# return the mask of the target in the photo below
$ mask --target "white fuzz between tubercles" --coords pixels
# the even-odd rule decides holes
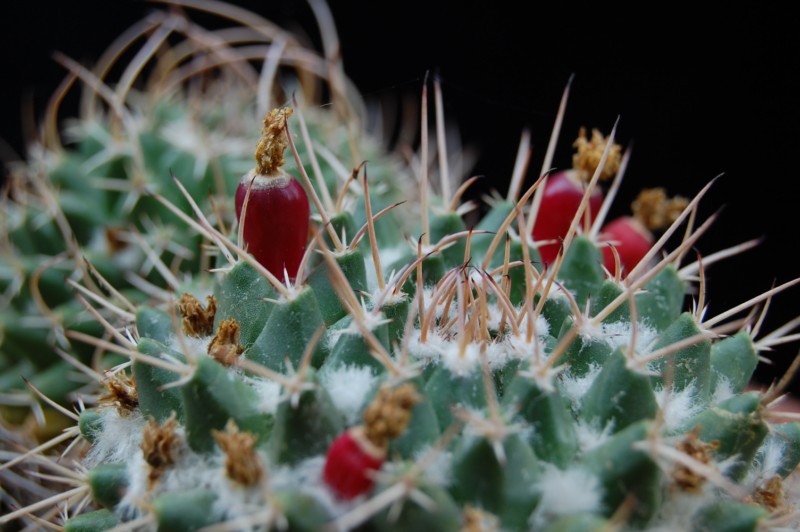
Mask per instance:
[[[486,343],[486,356],[490,369],[494,371],[499,370],[506,366],[512,360],[520,358],[514,350],[510,349],[506,342],[498,341],[491,341]]]
[[[538,315],[533,322],[534,332],[533,330],[533,335],[542,338],[546,337],[550,332],[550,325],[546,318],[542,315]],[[527,336],[529,323],[527,319],[523,319],[521,324],[519,326],[520,335]],[[516,309],[520,312],[521,312],[521,309]]]
[[[430,460],[426,463],[424,471],[425,478],[432,483],[445,488],[451,485],[452,481],[451,473],[452,469],[452,453],[447,451],[431,451],[431,447],[427,446],[418,451],[415,456],[415,462],[417,463],[430,452],[434,452]]]
[[[530,518],[529,523],[532,529],[539,529],[545,526],[548,522],[561,516],[576,515],[583,513],[596,513],[602,511],[602,504],[603,494],[600,481],[595,475],[579,467],[574,467],[562,470],[550,464],[545,464],[542,474],[536,486],[541,496],[539,503]]]
[[[298,491],[309,495],[319,502],[328,512],[334,518],[344,514],[362,502],[364,498],[356,498],[351,501],[341,500],[335,496],[322,479],[322,473],[325,462],[325,456],[317,456],[305,460],[293,467],[272,465],[268,467],[270,474],[270,488],[276,491],[287,490]]]
[[[715,388],[712,396],[710,402],[711,405],[716,405],[732,397],[736,394],[728,378],[720,374],[718,374]]]
[[[511,328],[508,325],[508,316],[506,316],[506,322],[502,331],[500,331],[500,327],[503,316],[502,309],[496,303],[492,303],[487,306],[488,319],[486,325],[489,330],[497,333],[504,334]]]
[[[587,372],[584,376],[580,377],[573,376],[569,371],[562,373],[563,377],[560,382],[559,386],[562,392],[563,396],[569,400],[574,411],[578,411],[583,397],[588,391],[591,386],[602,369],[602,366],[595,364],[591,364]]]
[[[206,480],[208,489],[218,495],[212,507],[213,514],[220,516],[222,520],[229,520],[254,514],[266,507],[268,503],[268,475],[262,478],[260,482],[252,486],[244,486],[228,477],[225,468],[226,454],[217,451],[213,457],[214,464],[209,469],[209,473]],[[259,450],[258,454],[262,464],[267,464],[265,453]]]
[[[280,401],[281,386],[277,382],[261,378],[244,376],[243,380],[253,388],[259,398],[259,409],[263,412],[275,415]]]
[[[115,509],[115,513],[125,519],[133,519],[138,517],[143,513],[143,509],[139,507],[142,502],[149,500],[152,495],[148,493],[149,489],[148,479],[149,467],[143,457],[141,450],[137,453],[129,456],[126,465],[126,474],[128,482],[124,495]]]
[[[142,434],[145,421],[141,413],[137,410],[125,416],[120,416],[115,408],[105,408],[101,410],[102,428],[86,458],[85,464],[90,468],[96,465],[105,463],[126,462],[132,455],[141,454],[139,446],[142,438]]]
[[[666,497],[658,513],[648,525],[648,529],[652,532],[672,532],[682,530],[693,530],[696,513],[705,506],[715,501],[714,487],[707,482],[698,493],[689,493],[678,491],[673,491],[670,497]]]
[[[613,349],[621,348],[626,349],[631,343],[632,329],[631,322],[621,321],[605,324],[600,327],[599,338],[606,342]],[[635,350],[640,355],[646,354],[658,337],[658,331],[647,323],[639,322],[637,325]]]
[[[347,365],[324,373],[321,378],[321,383],[330,395],[332,401],[337,409],[345,418],[348,425],[354,425],[359,422],[359,418],[367,398],[371,396],[378,380],[371,368],[354,365]]]
[[[327,330],[323,337],[321,341],[325,346],[329,352],[332,352],[336,344],[342,335],[346,332],[346,328],[340,328],[336,329],[331,329]]]
[[[184,336],[182,340],[183,344],[178,340],[177,336],[173,335],[170,338],[170,343],[166,346],[179,353],[183,353],[183,347],[184,345],[190,354],[194,354],[195,356],[204,355],[208,352],[208,347],[213,338],[213,335],[203,336],[204,337]]]
[[[136,451],[127,457],[127,474],[129,481],[127,489],[116,510],[120,515],[130,518],[136,517],[147,509],[141,506],[160,494],[183,489],[187,486],[200,487],[206,487],[209,481],[209,477],[215,475],[220,462],[212,456],[205,456],[197,454],[191,451],[185,441],[185,431],[182,427],[178,427],[175,433],[177,445],[173,450],[174,463],[164,468],[160,476],[152,483],[149,478],[151,468],[145,461],[141,448],[137,446]]]
[[[130,459],[127,467],[129,483],[126,493],[117,508],[119,514],[131,519],[142,513],[144,504],[161,494],[184,490],[188,486],[210,490],[217,495],[211,510],[214,517],[219,520],[233,519],[255,513],[267,504],[265,485],[243,486],[230,479],[227,475],[225,468],[226,456],[220,452],[204,455],[193,452],[186,444],[183,430],[179,428],[175,435],[180,435],[178,448],[174,449],[175,462],[164,469],[160,476],[154,482],[149,479],[151,468],[145,463],[141,451]],[[261,453],[261,460],[266,464],[266,457]]]
[[[425,342],[422,342],[420,329],[415,328],[411,332],[407,340],[409,354],[416,359],[430,363],[438,363],[442,355],[453,344],[434,332],[429,332]]]
[[[429,286],[428,287],[424,287],[422,292],[423,302],[426,314],[433,312],[436,319],[438,322],[442,318],[445,306],[445,301],[443,297],[434,308],[433,301],[434,292],[433,287]]]
[[[610,438],[613,433],[614,425],[613,420],[601,428],[595,423],[578,419],[575,424],[575,431],[578,446],[581,452],[586,452],[605,443]]]
[[[697,395],[695,386],[689,386],[684,389],[676,392],[670,389],[659,389],[655,390],[655,398],[662,413],[665,433],[669,434],[684,430],[691,429],[688,425],[694,417],[702,411],[707,406],[697,402]]]
[[[441,358],[443,366],[447,368],[453,374],[460,377],[464,377],[471,374],[472,372],[480,369],[481,344],[470,343],[464,348],[463,353],[458,343],[451,343],[444,351]]]
[[[388,320],[382,312],[375,310],[376,311],[365,312],[363,324],[368,330],[374,331]],[[355,324],[351,324],[348,331],[354,334],[361,335],[360,329]]]
[[[751,491],[759,487],[761,484],[777,475],[786,449],[786,442],[779,438],[769,438],[764,446],[762,446],[751,467],[743,484],[748,487]]]
[[[507,338],[509,349],[516,353],[517,358],[532,360],[537,360],[537,353],[541,361],[546,361],[548,357],[544,341],[544,337],[540,336],[534,336],[529,343],[525,334],[521,330],[519,336],[511,335]]]

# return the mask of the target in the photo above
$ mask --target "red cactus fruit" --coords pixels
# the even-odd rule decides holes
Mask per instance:
[[[584,186],[576,171],[563,171],[550,176],[544,189],[540,206],[532,234],[534,241],[557,240],[565,237],[581,202],[584,192]],[[548,266],[555,260],[560,248],[560,241],[555,243],[542,245],[538,249],[543,263]],[[603,192],[597,188],[591,195],[588,206],[590,221],[593,221],[603,202]]]
[[[275,109],[265,117],[262,138],[256,150],[257,167],[242,178],[235,195],[235,206],[240,225],[243,225],[243,238],[248,250],[258,262],[279,279],[284,279],[284,269],[291,280],[295,278],[307,245],[310,211],[309,201],[305,191],[298,181],[280,168],[283,164],[283,154],[287,143],[284,132],[285,121],[292,114],[292,109]],[[249,187],[250,193],[245,211],[245,200]]]
[[[256,174],[251,190],[244,222],[241,218],[244,202],[252,175],[245,175],[236,190],[235,203],[237,218],[244,224],[243,237],[249,252],[268,270],[279,279],[283,279],[284,268],[291,280],[295,277],[306,248],[308,233],[310,210],[309,202],[305,191],[298,181],[288,174],[267,177]]]
[[[587,138],[585,127],[581,128],[577,139],[573,144],[577,151],[573,156],[573,169],[551,175],[544,189],[532,234],[534,241],[559,240],[565,238],[581,202],[588,182],[599,165],[608,142],[598,130],[593,130],[591,139]],[[621,159],[621,150],[619,145],[613,144],[610,149],[604,166],[600,174],[600,180],[608,180],[617,173]],[[603,203],[604,194],[598,187],[591,194],[585,215],[589,224],[593,222]],[[538,248],[543,264],[548,265],[555,261],[561,246],[559,241],[554,243],[543,245]]]
[[[367,492],[372,489],[374,482],[372,474],[380,469],[385,459],[385,452],[371,444],[364,435],[362,427],[356,427],[345,432],[335,439],[327,454],[323,474],[323,478],[327,485],[342,499],[348,500]]]
[[[689,201],[681,197],[668,198],[663,188],[643,189],[632,205],[633,217],[628,216],[619,218],[605,225],[601,231],[601,242],[608,242],[614,246],[620,258],[621,272],[616,272],[616,265],[613,253],[609,247],[604,246],[602,250],[605,266],[611,274],[622,275],[631,271],[645,256],[649,252],[655,241],[652,231],[664,228],[675,220],[685,208]]]
[[[650,249],[655,241],[653,235],[641,222],[630,216],[618,218],[606,225],[601,232],[601,238],[615,247],[620,258],[620,265],[623,272],[628,272],[637,265]],[[615,259],[611,247],[603,246],[602,251],[605,266],[609,272],[615,273],[616,269]]]
[[[398,437],[404,432],[410,421],[412,407],[421,400],[413,385],[407,383],[393,388],[381,388],[376,396],[365,410],[363,416],[364,424],[350,429],[335,439],[327,454],[323,474],[324,481],[340,499],[351,499],[370,491],[374,483],[374,473],[380,469],[385,459],[390,440]]]

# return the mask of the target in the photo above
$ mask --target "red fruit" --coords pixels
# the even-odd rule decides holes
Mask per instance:
[[[621,217],[607,224],[601,231],[601,240],[613,244],[619,254],[622,272],[630,272],[650,250],[654,242],[653,234],[633,217]],[[603,246],[602,250],[605,267],[612,273],[617,272],[613,253],[608,246]]]
[[[380,469],[385,459],[385,452],[372,444],[363,436],[363,427],[356,427],[340,435],[332,444],[328,452],[323,472],[323,478],[327,485],[342,499],[352,499],[369,491],[373,486],[374,482],[371,475]]]
[[[297,180],[284,173],[272,176],[257,175],[253,181],[244,222],[241,215],[248,187],[253,177],[252,173],[243,177],[236,191],[235,200],[236,213],[240,224],[244,224],[243,238],[249,252],[261,264],[279,279],[283,280],[285,268],[290,279],[294,279],[305,251],[308,237],[310,207],[306,192]]]
[[[534,241],[559,240],[565,237],[581,202],[584,192],[584,186],[578,178],[576,171],[563,171],[550,176],[544,189],[540,206],[532,234]],[[560,249],[560,243],[540,246],[538,249],[543,263],[548,266],[554,261]],[[602,204],[604,196],[601,190],[597,187],[590,197],[588,208],[591,222],[593,221]]]

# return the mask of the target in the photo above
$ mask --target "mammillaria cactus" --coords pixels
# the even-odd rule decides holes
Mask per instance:
[[[371,139],[356,127],[336,63],[268,37],[254,56],[264,60],[262,75],[252,85],[219,77],[202,90],[226,95],[219,101],[179,84],[171,100],[115,99],[97,77],[67,61],[68,66],[112,108],[107,130],[131,117],[171,117],[197,107],[201,116],[225,116],[225,104],[250,126],[221,136],[218,142],[237,141],[219,156],[232,162],[218,173],[225,184],[205,203],[206,190],[194,181],[199,160],[176,164],[186,152],[161,141],[153,183],[136,186],[134,171],[106,214],[93,221],[67,216],[71,190],[95,192],[74,173],[74,183],[58,182],[51,171],[30,182],[39,188],[34,198],[54,213],[55,248],[13,249],[18,264],[33,252],[73,261],[86,254],[86,271],[71,284],[88,314],[83,328],[56,320],[53,330],[64,336],[63,359],[92,379],[84,394],[55,397],[77,407],[61,406],[33,383],[34,394],[73,422],[61,435],[27,452],[4,451],[4,488],[29,504],[9,509],[0,522],[63,523],[66,530],[324,529],[519,530],[740,530],[792,526],[798,521],[788,481],[800,460],[800,424],[772,410],[786,382],[761,393],[746,389],[762,350],[785,340],[795,323],[763,335],[761,317],[739,319],[742,314],[797,282],[791,280],[712,318],[705,315],[705,268],[737,250],[690,260],[690,251],[715,219],[697,220],[697,207],[710,184],[688,201],[662,235],[638,260],[608,268],[603,253],[618,244],[602,235],[611,195],[598,205],[599,179],[620,147],[597,131],[584,186],[562,232],[545,237],[558,248],[548,261],[540,257],[534,227],[561,213],[548,208],[548,173],[524,188],[524,148],[506,198],[496,201],[472,228],[464,221],[463,186],[450,183],[446,156],[429,166],[427,81],[423,88],[420,156],[406,169],[389,170],[388,156],[377,150],[365,157]],[[303,225],[302,253],[293,239],[271,238],[272,217],[264,227],[250,214],[273,202],[257,198],[253,175],[277,171],[262,164],[266,148],[272,160],[287,159],[287,172],[309,195],[313,223],[308,230],[307,205],[283,210],[281,220]],[[326,73],[339,112],[315,112],[304,99],[258,100],[280,61],[303,56],[307,70]],[[119,260],[113,253],[90,255],[92,239],[76,238],[82,221],[88,234],[104,228],[110,219],[132,236],[131,248],[157,269],[162,281],[101,269],[102,259]],[[200,263],[181,269],[182,254],[165,239],[162,250],[177,258],[169,265],[149,240],[154,229],[144,217],[122,218],[144,204],[175,232]],[[198,66],[219,55],[220,72],[235,73],[246,50],[216,40],[211,50],[197,48]],[[130,166],[153,138],[123,128],[114,144]],[[35,223],[18,223],[18,232],[39,247],[49,241]],[[38,474],[38,491],[10,471],[21,469]],[[628,159],[622,155],[610,171],[618,186]],[[248,173],[262,117],[264,134],[256,153],[257,171]],[[689,311],[683,301],[697,281],[700,288]],[[46,292],[33,283],[26,296],[37,302]],[[80,143],[64,152],[67,160],[83,156]],[[199,120],[195,132],[221,131]],[[666,245],[675,234],[685,235],[673,249]],[[22,345],[13,362],[29,356]],[[551,138],[561,136],[559,116]],[[232,214],[236,195],[238,230]],[[434,128],[445,128],[439,113]]]

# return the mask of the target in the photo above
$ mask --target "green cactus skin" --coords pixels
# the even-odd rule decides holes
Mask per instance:
[[[9,248],[0,263],[0,290],[19,284],[4,309],[0,378],[4,390],[23,390],[7,374],[31,371],[34,386],[57,403],[75,403],[81,414],[64,413],[77,425],[52,445],[73,438],[77,467],[68,481],[85,487],[52,502],[67,505],[65,530],[101,530],[118,525],[181,532],[216,525],[223,529],[459,530],[484,521],[504,530],[580,531],[617,529],[678,529],[690,521],[694,530],[752,530],[791,523],[793,500],[782,500],[776,487],[790,481],[800,460],[800,422],[778,422],[770,409],[778,391],[747,392],[763,344],[747,324],[721,325],[684,305],[699,266],[678,261],[705,229],[690,230],[677,252],[638,268],[626,279],[610,277],[603,267],[602,243],[591,230],[565,235],[561,258],[545,270],[532,240],[515,229],[536,213],[512,196],[495,202],[472,226],[443,198],[416,181],[353,122],[301,100],[288,128],[298,160],[287,151],[287,167],[316,198],[312,201],[317,227],[302,275],[292,282],[273,279],[242,248],[231,213],[233,187],[252,164],[247,160],[259,120],[251,87],[220,81],[205,98],[193,99],[181,89],[168,98],[131,100],[147,127],[123,135],[125,150],[105,153],[117,119],[85,121],[75,144],[49,164],[46,193],[9,208]],[[383,442],[384,461],[372,488],[351,500],[340,500],[321,477],[333,440],[358,425],[380,390],[410,383],[418,396],[405,429]],[[200,332],[184,330],[175,299],[185,291],[200,300],[213,293],[216,312]],[[284,35],[288,54],[309,53],[299,72],[323,70],[334,100],[352,112],[332,63]],[[207,155],[178,143],[172,130],[190,123],[225,147]],[[81,269],[59,222],[42,208],[47,198],[56,198],[77,245],[106,281]],[[57,348],[95,380],[79,405]],[[55,320],[30,330],[14,325],[37,314],[35,277]],[[52,475],[64,475],[66,465],[48,447],[27,461]],[[104,249],[97,239],[105,224],[132,239],[123,253]],[[103,371],[109,368],[134,380],[135,396],[123,397]],[[61,276],[73,270],[87,309],[72,321],[58,317],[83,307]],[[39,274],[31,257],[66,257]],[[90,185],[102,178],[129,184],[124,192]],[[356,169],[369,154],[369,208],[364,197],[367,181]],[[405,194],[413,201],[388,209],[375,223],[366,216],[396,204]],[[25,517],[25,508],[0,517],[0,525]],[[97,203],[97,213],[77,208],[81,197]],[[235,334],[224,336],[222,322],[235,324]],[[232,111],[244,117],[241,124],[227,124]],[[197,122],[186,122],[194,105],[199,108]],[[442,250],[435,243],[462,234]],[[229,42],[231,54],[247,53]],[[276,49],[267,38],[261,52]]]
[[[108,510],[104,509],[85,513],[72,518],[65,522],[64,529],[69,532],[100,532],[112,528],[118,524],[118,519]]]

